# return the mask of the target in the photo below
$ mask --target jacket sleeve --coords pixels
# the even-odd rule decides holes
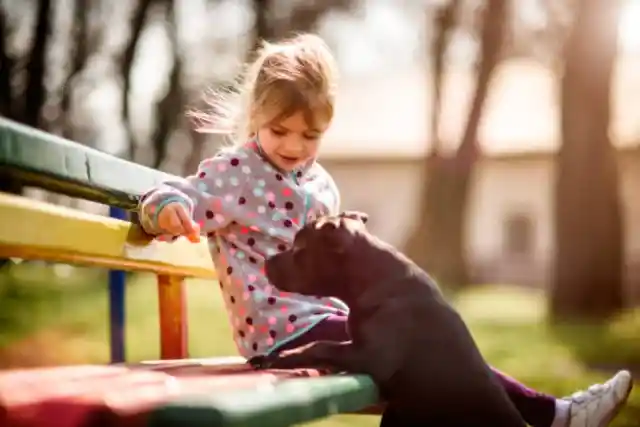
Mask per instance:
[[[142,226],[147,233],[154,235],[162,235],[163,231],[158,225],[157,218],[162,209],[171,203],[180,203],[187,209],[194,221],[200,225],[202,235],[225,227],[236,218],[242,203],[242,193],[247,182],[249,175],[239,159],[230,154],[223,153],[201,162],[195,175],[167,181],[145,193],[141,199],[139,207],[140,221]]]

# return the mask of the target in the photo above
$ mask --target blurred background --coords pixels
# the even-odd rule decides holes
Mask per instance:
[[[460,309],[488,359],[499,368],[541,390],[563,395],[602,379],[623,366],[640,374],[640,175],[640,0],[129,0],[0,0],[0,115],[144,165],[180,175],[193,173],[201,159],[214,153],[224,141],[215,136],[198,134],[185,112],[206,109],[205,94],[231,86],[259,39],[275,40],[296,32],[318,32],[335,52],[342,73],[335,120],[324,139],[320,159],[340,186],[344,207],[370,213],[370,230],[402,249],[437,278]],[[0,271],[0,367],[108,361],[106,272],[94,269],[11,260]],[[189,287],[191,351],[195,357],[236,354],[216,284],[193,280]],[[128,359],[156,359],[158,348],[155,278],[136,274],[127,289]],[[107,207],[27,188],[3,189],[103,214]],[[637,426],[640,415],[640,393],[636,392],[615,426]],[[369,417],[337,417],[317,425],[375,425]]]

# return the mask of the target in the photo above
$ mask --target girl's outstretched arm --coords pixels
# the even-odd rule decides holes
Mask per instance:
[[[139,207],[140,222],[146,232],[153,235],[160,235],[164,232],[159,228],[157,218],[162,209],[172,203],[181,203],[190,214],[193,220],[200,225],[201,235],[217,230],[226,226],[237,216],[238,202],[249,175],[243,172],[239,164],[239,160],[229,153],[219,153],[215,157],[202,161],[199,166],[196,174],[183,178],[166,181],[160,185],[148,191],[141,199]]]

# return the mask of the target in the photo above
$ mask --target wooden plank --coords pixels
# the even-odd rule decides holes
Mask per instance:
[[[184,359],[188,358],[188,335],[187,322],[186,289],[184,278],[178,276],[158,275],[159,318],[161,359],[167,360],[174,359]]]
[[[67,195],[127,209],[135,209],[137,205],[137,198],[150,188],[167,179],[176,178],[171,175],[118,158],[88,147],[0,117],[0,179],[13,178],[23,183]]]
[[[205,238],[198,244],[193,244],[182,237],[173,243],[154,241],[138,227],[127,222],[45,203],[22,197],[0,193],[0,257],[12,257],[28,259],[42,259],[63,262],[85,264],[125,270],[137,270],[189,277],[216,278],[215,272]]]

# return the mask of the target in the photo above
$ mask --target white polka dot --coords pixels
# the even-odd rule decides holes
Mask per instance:
[[[217,223],[223,223],[225,220],[224,216],[220,214],[216,214],[214,217]]]
[[[242,172],[246,174],[250,174],[251,172],[251,171],[250,167],[245,165],[246,166],[242,166]]]
[[[257,211],[258,213],[262,214],[266,212],[266,210],[265,206],[258,206]]]

